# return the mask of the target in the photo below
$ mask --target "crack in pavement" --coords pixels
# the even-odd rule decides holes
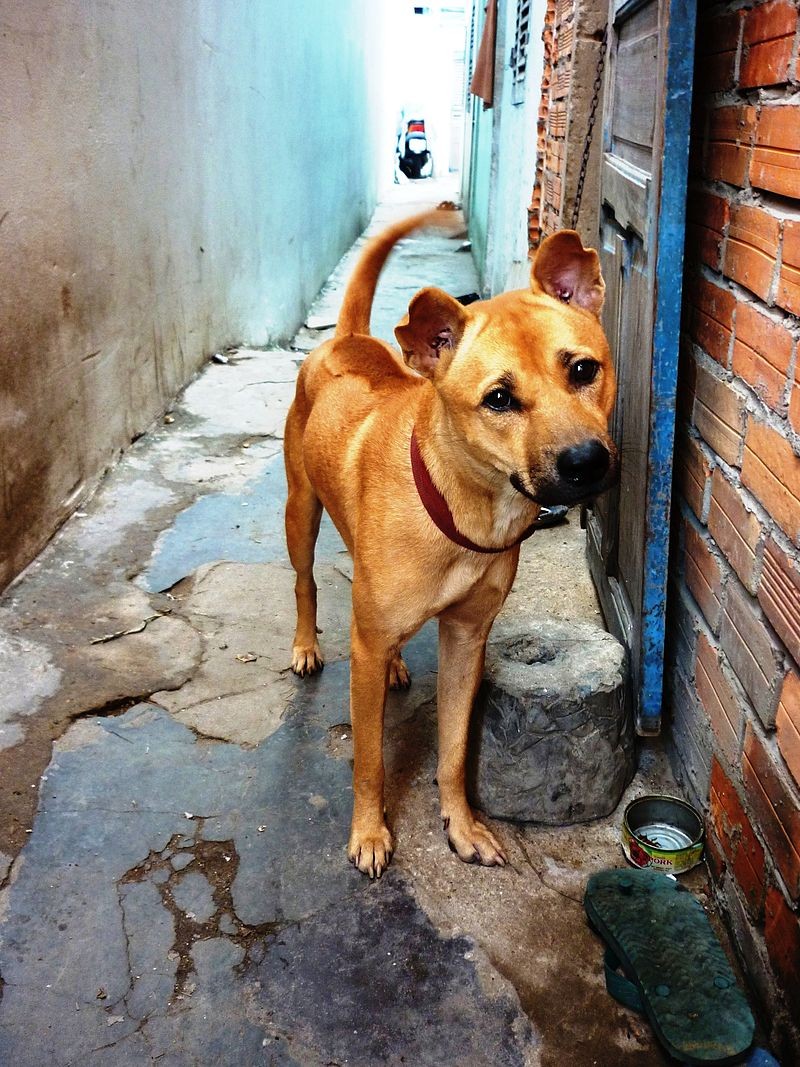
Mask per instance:
[[[151,851],[145,860],[125,873],[117,883],[118,889],[123,885],[148,881],[157,887],[163,906],[173,920],[175,933],[168,958],[173,957],[177,963],[170,1004],[192,995],[195,987],[189,983],[195,968],[192,951],[196,942],[222,937],[240,946],[244,954],[238,969],[243,970],[249,965],[254,944],[265,941],[287,924],[276,922],[248,925],[242,922],[236,913],[232,896],[232,887],[239,868],[239,857],[234,840],[212,841],[202,839],[203,817],[196,817],[195,839],[191,845],[181,845],[184,835],[174,834],[165,848],[157,852]],[[175,897],[176,888],[192,874],[201,874],[210,885],[215,909],[210,917],[202,919],[181,907]],[[173,860],[175,856],[192,857],[187,864],[176,870]],[[225,930],[220,926],[224,916],[236,916]],[[155,872],[165,872],[166,878],[154,881]]]

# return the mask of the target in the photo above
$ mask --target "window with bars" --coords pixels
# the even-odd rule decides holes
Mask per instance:
[[[512,75],[512,103],[519,104],[524,100],[527,63],[530,34],[531,10],[531,0],[518,0],[517,7],[515,37],[510,59],[510,64]]]

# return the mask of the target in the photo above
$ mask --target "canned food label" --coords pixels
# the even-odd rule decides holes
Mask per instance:
[[[641,868],[652,868],[674,873],[679,873],[688,870],[699,862],[702,854],[703,846],[702,841],[685,849],[666,852],[638,841],[627,826],[623,826],[622,830],[624,851],[627,857],[634,866]]]

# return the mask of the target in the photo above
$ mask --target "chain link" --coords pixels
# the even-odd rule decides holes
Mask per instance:
[[[586,139],[582,156],[571,221],[571,228],[575,229],[577,225],[588,163],[602,84],[602,79],[608,44],[608,26],[606,26],[600,44],[595,81],[589,115]]]

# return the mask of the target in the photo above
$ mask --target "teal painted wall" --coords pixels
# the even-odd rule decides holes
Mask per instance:
[[[488,236],[494,113],[493,110],[484,111],[482,101],[473,97],[473,111],[472,150],[470,164],[469,193],[468,231],[472,245],[473,255],[482,283],[485,283],[485,270]]]
[[[33,557],[122,447],[147,427],[211,352],[229,343],[267,344],[292,335],[320,285],[371,215],[376,194],[381,4],[370,0],[135,0],[0,0],[0,368],[0,586]]]
[[[472,252],[482,285],[485,281],[485,268],[489,223],[494,113],[492,109],[484,110],[483,100],[468,93],[467,131],[468,150],[465,154],[468,169],[463,178],[464,202],[469,237],[472,244]],[[472,0],[474,25],[472,44],[472,57],[466,56],[469,70],[474,69],[485,19],[485,5],[483,0]]]

